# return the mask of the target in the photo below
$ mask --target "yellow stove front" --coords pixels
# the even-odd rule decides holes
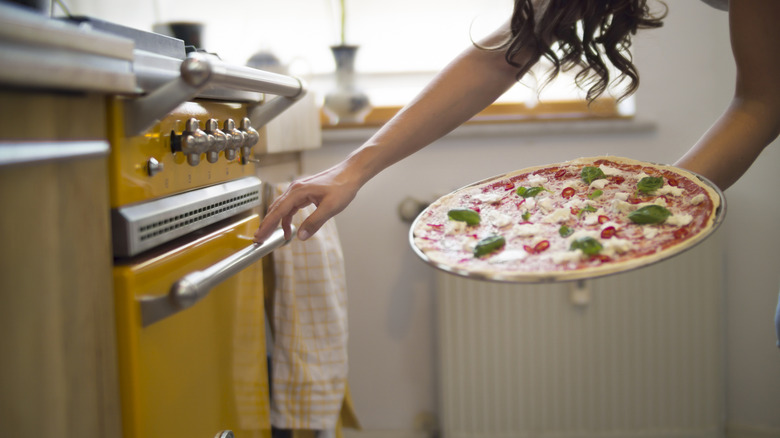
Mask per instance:
[[[202,270],[252,243],[251,238],[259,223],[259,216],[253,214],[196,232],[185,242],[178,241],[139,259],[116,265],[114,271],[124,438],[178,438],[211,437],[222,430],[232,430],[237,438],[254,437],[270,437],[269,398],[265,343],[262,279],[262,263],[258,262],[216,287],[204,298],[191,307],[144,327],[142,322],[139,298],[166,295],[173,283],[193,270]]]
[[[109,132],[111,147],[109,167],[111,207],[114,208],[253,175],[254,165],[241,160],[240,155],[228,157],[223,150],[214,162],[209,162],[205,153],[201,154],[196,165],[190,164],[185,153],[173,151],[171,140],[172,134],[181,135],[186,129],[188,119],[196,119],[200,130],[207,130],[206,122],[212,118],[221,129],[227,120],[232,120],[238,128],[248,112],[247,104],[200,100],[183,103],[148,130],[140,135],[126,137],[124,128],[123,97],[112,97],[109,102]],[[266,139],[263,127],[258,129],[259,142],[252,147],[263,149]]]

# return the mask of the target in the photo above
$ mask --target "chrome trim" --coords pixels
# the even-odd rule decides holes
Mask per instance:
[[[243,90],[248,92],[278,95],[277,99],[297,100],[305,94],[306,90],[302,81],[296,78],[242,66],[234,66],[223,62],[215,56],[193,51],[179,66],[179,75],[143,97],[126,100],[124,112],[125,133],[128,137],[138,135],[149,129],[163,117],[182,103],[197,97],[205,97],[209,95],[219,95],[220,90]],[[168,71],[163,68],[157,69],[148,64],[150,76],[162,80]],[[273,105],[274,111],[269,112],[264,118],[270,120],[290,105]],[[150,60],[154,59],[164,64],[169,62],[149,55]]]
[[[145,327],[193,306],[199,301],[207,296],[212,289],[229,278],[235,275],[272,252],[290,242],[284,238],[284,232],[280,227],[266,241],[261,244],[256,243],[241,250],[201,271],[194,271],[184,276],[172,285],[168,294],[160,296],[148,297],[142,297],[138,299],[141,310],[142,325]],[[293,226],[293,236],[295,231]]]
[[[5,166],[29,164],[72,159],[77,159],[104,156],[108,154],[109,148],[108,141],[60,141],[0,142],[0,167]]]
[[[114,255],[120,257],[127,257],[135,255],[193,231],[261,205],[263,200],[262,183],[258,177],[247,177],[240,179],[133,205],[121,207],[112,210],[112,228]]]

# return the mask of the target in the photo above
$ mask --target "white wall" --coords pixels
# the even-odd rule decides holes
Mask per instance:
[[[476,180],[526,166],[606,153],[662,162],[673,162],[708,128],[730,99],[734,76],[728,40],[726,14],[712,10],[697,2],[673,1],[665,28],[641,33],[635,42],[635,56],[643,78],[637,98],[638,119],[658,123],[655,132],[558,133],[553,125],[545,135],[505,134],[469,136],[472,131],[464,128],[391,168],[367,184],[355,200],[337,219],[345,250],[349,291],[350,331],[350,383],[361,419],[366,429],[407,431],[427,427],[437,412],[436,338],[432,271],[415,257],[407,242],[408,225],[399,220],[395,209],[406,195],[428,200]],[[725,228],[728,258],[727,311],[727,421],[734,436],[778,436],[780,432],[780,350],[776,349],[772,321],[780,280],[779,204],[771,201],[780,182],[780,152],[776,141],[740,182],[727,191],[728,213]],[[332,140],[321,150],[305,153],[304,170],[312,173],[334,163],[358,145],[354,142]]]

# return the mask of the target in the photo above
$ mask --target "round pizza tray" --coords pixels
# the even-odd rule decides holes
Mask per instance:
[[[427,264],[441,271],[471,279],[507,283],[532,284],[562,282],[592,279],[628,272],[646,267],[679,255],[693,248],[711,236],[720,226],[725,219],[726,211],[726,200],[724,194],[716,185],[706,178],[696,173],[686,170],[685,172],[692,174],[716,193],[720,202],[716,210],[714,219],[711,227],[694,237],[689,245],[679,246],[660,257],[644,261],[639,258],[637,263],[623,265],[619,268],[606,272],[594,272],[590,270],[556,271],[532,273],[524,273],[520,275],[515,275],[503,273],[492,273],[474,272],[434,261],[418,248],[414,241],[414,231],[418,223],[431,206],[423,210],[412,223],[409,232],[409,242],[414,252]],[[479,181],[460,188],[443,197],[452,195],[469,188],[496,180],[500,180],[519,171],[508,174],[502,174]],[[430,204],[434,205],[436,201]]]

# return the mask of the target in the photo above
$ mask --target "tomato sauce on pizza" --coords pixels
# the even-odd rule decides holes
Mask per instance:
[[[713,231],[722,201],[719,192],[694,174],[677,168],[616,157],[594,157],[525,169],[465,187],[439,199],[420,214],[412,226],[412,243],[418,253],[437,267],[460,274],[506,281],[553,281],[593,277],[627,270],[669,257],[697,243]]]

